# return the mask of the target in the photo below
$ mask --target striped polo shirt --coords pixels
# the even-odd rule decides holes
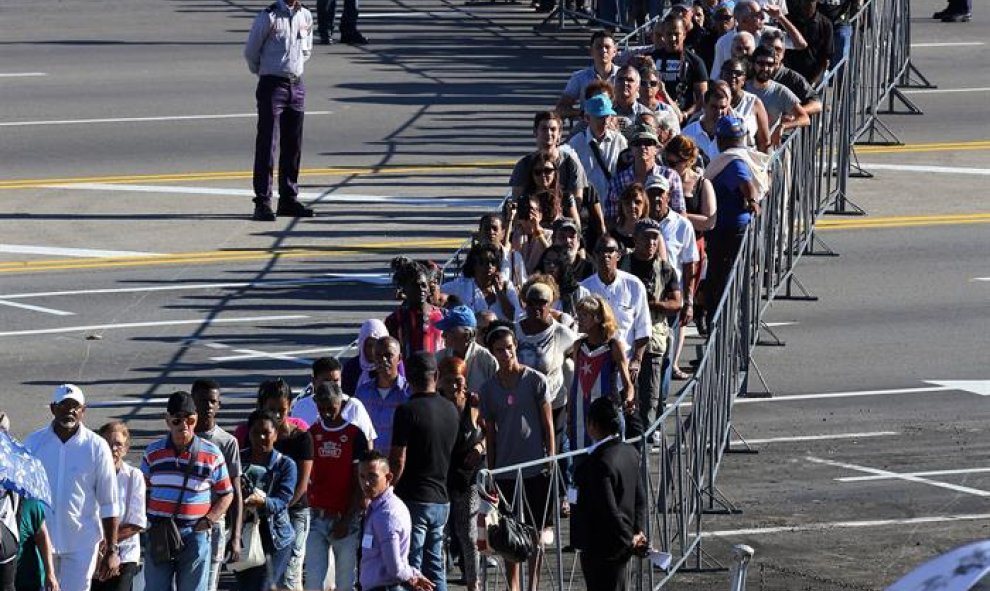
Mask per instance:
[[[190,526],[209,512],[213,495],[219,496],[233,493],[232,486],[225,461],[221,451],[216,445],[199,437],[195,438],[194,444],[177,457],[171,437],[167,436],[150,444],[142,457],[141,470],[146,479],[148,495],[147,511],[148,517],[171,517],[176,508],[189,460],[194,462],[176,518],[178,526]],[[191,458],[191,450],[194,445],[197,449],[196,458]]]

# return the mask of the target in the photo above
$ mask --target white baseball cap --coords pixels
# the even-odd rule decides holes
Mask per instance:
[[[77,386],[73,384],[62,384],[57,387],[54,392],[52,402],[57,405],[67,399],[71,399],[75,400],[81,405],[85,405],[85,398],[81,389]]]

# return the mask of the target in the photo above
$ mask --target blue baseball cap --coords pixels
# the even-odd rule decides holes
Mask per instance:
[[[476,328],[477,324],[473,310],[466,306],[460,305],[454,307],[446,312],[445,316],[440,320],[434,323],[434,327],[439,330],[444,331],[460,327]]]
[[[721,117],[717,122],[715,130],[716,137],[730,139],[738,139],[746,136],[748,132],[745,123],[741,118],[730,115]]]
[[[600,117],[613,116],[617,115],[613,108],[611,99],[605,94],[598,94],[585,101],[585,112],[590,115],[596,117]]]

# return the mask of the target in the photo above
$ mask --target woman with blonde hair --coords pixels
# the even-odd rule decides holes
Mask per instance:
[[[623,248],[628,251],[635,247],[634,230],[637,222],[649,216],[649,201],[644,186],[639,183],[633,183],[622,192],[619,198],[619,212],[614,225],[610,228],[609,233],[619,244]]]
[[[586,430],[587,414],[591,404],[597,398],[607,396],[626,410],[628,417],[635,408],[635,391],[629,374],[623,339],[617,338],[618,324],[609,303],[599,295],[582,298],[577,305],[578,330],[586,335],[575,343],[572,355],[574,360],[575,373],[569,403],[569,435],[573,450],[590,446],[593,442]]]
[[[147,527],[146,506],[146,482],[140,470],[129,465],[124,460],[129,451],[131,439],[128,427],[121,421],[116,420],[107,423],[100,427],[97,433],[106,440],[110,448],[117,477],[119,526],[117,536],[120,567],[117,575],[105,580],[93,580],[91,588],[95,591],[130,591],[141,560],[141,549],[139,535]]]

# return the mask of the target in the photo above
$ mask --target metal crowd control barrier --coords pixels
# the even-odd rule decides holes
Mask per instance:
[[[750,356],[759,339],[764,313],[775,298],[795,297],[794,288],[804,291],[793,271],[803,255],[821,252],[814,225],[823,214],[846,212],[853,144],[864,135],[884,126],[877,118],[878,108],[893,97],[904,99],[897,88],[918,72],[910,64],[909,0],[869,0],[851,20],[853,31],[851,52],[827,73],[818,88],[824,108],[807,127],[794,131],[773,154],[769,162],[770,189],[761,202],[761,212],[748,227],[711,324],[695,376],[673,398],[662,415],[639,438],[628,440],[641,448],[641,474],[648,490],[649,508],[643,528],[653,547],[669,556],[669,566],[662,570],[646,559],[633,559],[627,572],[631,589],[663,589],[681,569],[702,569],[705,514],[735,507],[717,488],[718,473],[733,431],[732,410],[735,398],[748,392],[751,371],[758,371]],[[482,473],[482,479],[497,476],[516,479],[517,489],[524,469],[540,465],[551,478],[552,486],[544,503],[553,515],[554,543],[546,545],[538,588],[559,591],[576,588],[577,555],[564,552],[560,513],[565,471],[559,466],[563,460],[579,461],[589,450],[583,449],[532,462]],[[730,583],[734,590],[744,587],[745,562],[737,555],[738,566]],[[524,502],[515,504],[517,515],[525,521],[526,506]],[[656,435],[658,444],[649,451]]]

